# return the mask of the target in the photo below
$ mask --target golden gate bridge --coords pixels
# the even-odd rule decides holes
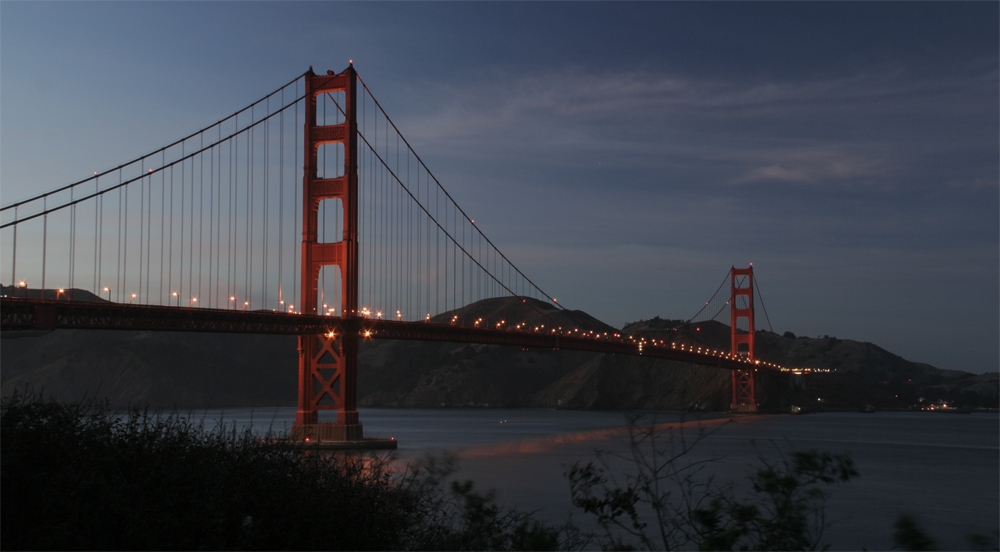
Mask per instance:
[[[57,189],[0,208],[4,266],[0,270],[11,277],[0,302],[0,330],[86,329],[294,334],[299,336],[298,407],[290,438],[301,441],[361,441],[364,432],[356,407],[357,354],[360,339],[394,339],[468,342],[647,356],[732,370],[732,409],[756,412],[755,371],[780,368],[755,356],[754,267],[731,268],[722,284],[691,321],[714,319],[728,311],[732,338],[730,351],[593,329],[524,274],[482,231],[434,176],[350,64],[344,72],[316,75],[311,69],[248,107],[151,153]],[[504,316],[496,320],[470,319],[463,307],[505,297]]]

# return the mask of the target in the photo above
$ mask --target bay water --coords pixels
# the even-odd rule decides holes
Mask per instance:
[[[704,436],[681,461],[707,461],[717,482],[733,481],[745,491],[747,476],[764,461],[779,462],[790,450],[811,450],[850,454],[861,477],[832,488],[825,512],[832,525],[823,539],[835,550],[885,550],[893,547],[893,523],[901,513],[913,516],[942,550],[966,550],[970,533],[994,535],[1000,525],[1000,416],[994,413],[957,414],[912,412],[826,413],[803,415],[707,415],[697,418],[687,413],[645,413],[639,423],[651,423],[686,442]],[[400,445],[396,454],[402,464],[445,451],[458,457],[461,467],[455,478],[474,481],[478,490],[496,489],[499,503],[529,511],[548,521],[565,521],[572,511],[574,520],[588,527],[588,517],[573,508],[565,472],[576,462],[594,461],[598,451],[608,454],[628,454],[627,415],[619,412],[534,409],[368,409],[359,410],[366,436],[395,437]],[[194,414],[209,426],[222,422],[259,431],[287,431],[294,419],[295,408],[212,410]],[[626,462],[615,462],[614,467],[628,470]]]

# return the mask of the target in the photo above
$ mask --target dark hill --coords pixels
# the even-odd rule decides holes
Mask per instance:
[[[239,406],[269,406],[294,404],[296,389],[297,346],[295,337],[169,332],[152,332],[89,330],[60,330],[51,332],[3,332],[0,336],[0,378],[4,397],[16,388],[26,385],[63,400],[79,399],[85,396],[108,398],[116,406],[125,406],[132,402],[147,403],[155,407],[204,408]]]
[[[868,342],[861,342],[828,336],[813,338],[786,333],[782,335],[767,331],[756,331],[756,357],[789,368],[804,367],[830,371],[799,376],[762,373],[758,378],[762,384],[759,389],[761,404],[782,409],[787,405],[795,404],[818,408],[858,409],[871,405],[881,408],[905,408],[915,405],[946,399],[970,407],[996,407],[1000,401],[1000,374],[992,373],[977,375],[960,371],[939,369],[927,364],[911,362]],[[683,321],[654,318],[628,324],[622,329],[624,333],[688,344],[699,343],[718,349],[730,349],[730,327],[715,321],[688,324]]]
[[[615,332],[619,331],[582,311],[562,309],[550,303],[531,298],[507,297],[481,300],[462,308],[445,312],[431,318],[432,322],[446,324],[455,321],[461,325],[472,325],[478,320],[482,326],[495,327],[499,323],[503,323],[503,327],[513,327],[520,324],[528,328],[538,327],[553,328],[577,328],[605,332]]]
[[[51,289],[37,289],[24,287],[6,286],[0,285],[0,295],[7,297],[12,297],[32,299],[62,300],[78,302],[92,302],[107,303],[108,301],[86,290],[75,288],[61,290]]]

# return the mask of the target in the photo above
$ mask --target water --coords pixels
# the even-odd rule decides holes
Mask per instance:
[[[743,480],[761,456],[776,461],[780,450],[807,449],[850,454],[862,477],[833,489],[827,512],[834,525],[825,538],[836,550],[885,549],[892,547],[893,523],[900,513],[911,513],[944,550],[968,549],[967,534],[996,532],[1000,521],[1000,420],[996,414],[879,413],[826,413],[801,416],[741,416],[727,423],[728,418],[715,416],[684,424],[687,437],[696,435],[699,428],[716,431],[693,450],[691,459],[715,459],[713,469],[720,479]],[[457,452],[463,467],[458,477],[475,481],[480,488],[495,488],[501,501],[525,510],[537,510],[539,518],[562,521],[572,509],[565,472],[572,462],[594,460],[594,451],[624,452],[628,450],[623,413],[531,409],[483,410],[363,409],[361,415],[367,435],[398,438],[400,459],[410,460],[435,451]],[[288,428],[294,417],[294,409],[260,410],[206,411],[206,421],[222,418],[241,425],[252,423],[257,430]],[[659,413],[657,422],[676,422],[683,417],[675,413]],[[574,519],[585,521],[579,511]]]

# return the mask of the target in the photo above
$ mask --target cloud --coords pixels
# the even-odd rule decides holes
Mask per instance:
[[[832,149],[802,147],[797,149],[778,149],[758,152],[748,155],[737,155],[733,158],[739,160],[747,167],[742,174],[731,181],[736,184],[766,181],[775,181],[806,184],[813,184],[832,181],[847,182],[855,182],[860,179],[870,179],[890,174],[890,170],[882,158]]]
[[[908,188],[932,176],[968,182],[993,179],[968,163],[928,167],[930,156],[988,155],[998,147],[995,121],[983,123],[983,112],[996,112],[996,68],[972,62],[959,75],[937,78],[903,72],[838,75],[810,79],[767,82],[711,79],[645,71],[612,72],[578,68],[534,74],[485,73],[469,80],[444,84],[425,83],[435,104],[421,106],[425,112],[404,114],[408,134],[424,151],[450,165],[542,167],[567,170],[607,167],[652,175],[670,175],[692,187],[768,182],[828,187],[885,189],[905,183]],[[640,178],[631,180],[636,185],[649,185]],[[559,186],[558,177],[549,184]]]

